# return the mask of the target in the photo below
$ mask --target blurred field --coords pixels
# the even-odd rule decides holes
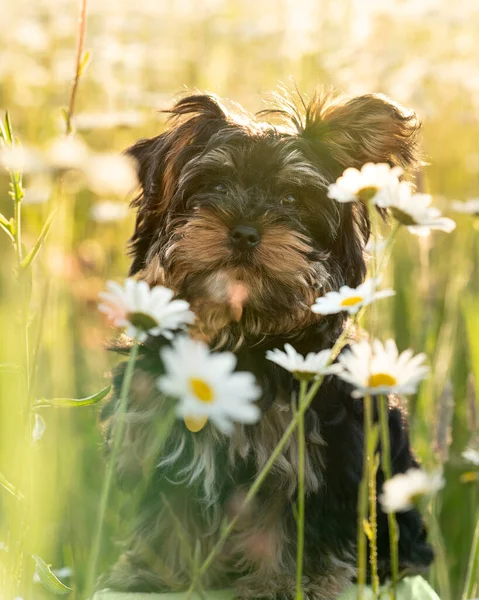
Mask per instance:
[[[437,196],[436,202],[450,217],[449,202],[479,196],[479,5],[472,0],[373,1],[369,0],[199,0],[94,1],[88,8],[86,47],[92,59],[80,82],[75,119],[78,137],[93,151],[120,152],[141,136],[158,134],[165,119],[155,111],[169,106],[175,94],[187,87],[213,91],[238,101],[251,111],[262,108],[262,96],[282,83],[310,94],[318,83],[350,93],[381,92],[417,110],[423,120],[423,151],[428,164],[419,181],[420,188]],[[478,427],[473,416],[479,392],[479,228],[473,217],[457,215],[458,229],[452,234],[419,239],[401,231],[387,275],[398,295],[380,307],[382,337],[394,335],[400,349],[426,350],[435,375],[411,403],[411,426],[417,455],[430,467],[444,460],[447,486],[431,510],[439,517],[447,566],[432,570],[432,583],[452,600],[460,598],[479,505],[479,473],[460,479],[464,473],[475,469],[460,456]],[[52,206],[59,206],[52,230],[34,267],[31,342],[38,350],[38,363],[33,383],[34,397],[85,397],[105,387],[115,358],[104,349],[112,333],[96,309],[97,297],[107,278],[123,278],[127,272],[126,243],[132,229],[132,216],[124,211],[128,199],[91,192],[76,176],[65,177],[62,182],[33,170],[25,176],[24,241],[30,248]],[[95,408],[43,410],[47,431],[34,448],[34,526],[28,534],[30,549],[56,568],[71,567],[72,573],[64,579],[81,599],[104,466]],[[26,147],[43,152],[65,131],[60,109],[67,104],[74,65],[78,4],[71,0],[3,0],[0,45],[0,116],[8,109],[18,137]],[[0,364],[15,363],[19,342],[16,287],[12,284],[12,253],[7,238],[0,231]],[[17,440],[21,434],[18,417],[16,372],[2,367],[0,374],[0,472],[14,480],[19,461]],[[116,507],[116,497],[108,514],[108,527],[99,572],[116,559],[125,522]],[[438,452],[436,441],[439,415],[451,401],[455,401],[449,452]],[[0,212],[11,215],[7,173],[2,169],[0,176]],[[0,489],[0,531],[6,532],[5,516],[15,499]],[[44,597],[36,583],[27,599]],[[106,214],[105,199],[115,203]],[[0,543],[12,544],[0,533]]]

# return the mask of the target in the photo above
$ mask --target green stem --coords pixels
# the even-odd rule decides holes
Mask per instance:
[[[389,259],[390,251],[401,225],[399,222],[396,222],[390,234],[387,239],[386,246],[381,257],[380,262],[376,253],[375,260],[375,277],[387,266]]]
[[[369,479],[368,483],[369,495],[369,524],[371,529],[370,550],[371,555],[370,559],[371,565],[371,580],[374,596],[376,599],[379,589],[378,560],[378,515],[377,506],[376,483],[376,466],[375,468],[376,452],[374,446],[369,442],[368,460],[369,468]],[[372,424],[371,414],[368,420]]]
[[[75,71],[71,88],[67,114],[66,115],[66,135],[69,136],[73,133],[73,117],[75,109],[75,105],[78,86],[81,74],[81,64],[83,55],[86,30],[87,0],[80,0],[80,10],[78,22],[78,26],[77,43],[75,65]]]
[[[474,596],[478,583],[477,573],[479,566],[479,518],[477,519],[471,550],[469,558],[466,579],[462,600],[469,600]]]
[[[18,191],[18,182],[16,173],[12,173],[11,177],[13,190],[14,200],[14,212],[15,232],[14,236],[15,242],[15,248],[17,260],[17,264],[20,274],[20,266],[23,259],[22,246],[22,234],[21,211],[21,198]]]
[[[321,375],[311,386],[302,403],[284,433],[270,457],[258,475],[248,492],[243,503],[242,508],[223,530],[218,540],[197,572],[187,592],[187,600],[190,598],[197,585],[197,581],[204,575],[223,546],[227,539],[234,529],[243,509],[253,500],[274,464],[291,437],[297,426],[300,419],[303,416],[313,400],[323,380]],[[358,314],[355,319],[345,328],[333,346],[331,354],[331,363],[335,359],[344,345],[349,333],[350,328],[356,321]]]
[[[296,584],[296,600],[303,600],[303,595],[302,585],[303,565],[304,543],[305,507],[305,440],[304,413],[301,413],[298,423],[298,501],[297,528],[297,561]],[[300,391],[298,405],[300,410],[306,397],[307,385],[307,380],[300,380]]]
[[[370,553],[371,575],[371,580],[373,592],[377,598],[379,588],[378,565],[377,540],[377,505],[376,482],[376,469],[375,465],[376,455],[376,445],[373,441],[372,437],[373,421],[372,398],[368,395],[365,399],[366,427],[366,431],[365,442],[367,447],[368,459],[368,479],[369,501],[369,508],[370,516],[369,520],[370,530]]]
[[[139,348],[138,342],[135,339],[130,353],[123,380],[120,397],[120,401],[117,416],[117,421],[114,428],[112,450],[107,467],[102,489],[95,536],[89,561],[86,580],[86,597],[89,598],[93,591],[95,582],[97,565],[100,554],[103,529],[106,512],[115,470],[116,458],[122,442],[126,425],[125,416],[127,409],[128,398]]]
[[[388,417],[388,402],[387,397],[379,397],[379,404],[380,430],[382,452],[381,456],[382,468],[384,474],[385,480],[391,479],[392,473],[390,450],[389,422]],[[390,590],[390,596],[391,600],[396,600],[396,589],[399,573],[398,544],[399,539],[396,518],[394,513],[388,512],[387,516],[388,520],[389,540],[390,548],[391,568],[392,584]]]
[[[364,411],[363,415],[365,432],[363,462],[363,473],[359,491],[358,508],[358,600],[363,598],[367,575],[367,541],[364,528],[367,526],[370,549],[371,577],[373,592],[377,598],[379,583],[377,564],[377,523],[376,490],[375,447],[372,426],[372,397],[368,394],[364,399]],[[368,498],[369,500],[369,521],[368,518]]]
[[[22,452],[16,452],[21,458],[21,462],[18,466],[19,487],[24,491],[25,495],[22,502],[18,504],[16,518],[13,525],[15,548],[12,552],[13,557],[13,567],[11,585],[12,591],[17,585],[22,583],[22,577],[28,570],[24,561],[26,544],[29,540],[29,534],[31,526],[31,504],[33,497],[33,492],[31,482],[32,454],[31,442],[32,422],[31,408],[29,399],[30,389],[30,359],[29,336],[29,320],[30,298],[28,281],[29,271],[23,272],[21,265],[23,258],[22,231],[22,205],[21,201],[23,197],[22,172],[11,170],[10,177],[11,195],[14,207],[13,229],[14,233],[14,246],[16,261],[16,270],[18,286],[19,309],[20,353],[19,362],[21,366],[18,384],[19,412],[21,416],[21,427],[23,431]],[[10,143],[12,148],[15,144],[13,134]]]
[[[358,591],[358,600],[363,600],[367,577],[367,538],[364,529],[364,524],[367,520],[368,512],[367,474],[368,470],[367,453],[367,449],[365,444],[363,454],[363,474],[359,489],[358,502],[357,545],[358,549],[357,553],[358,575],[357,581]],[[364,410],[364,428],[366,431],[366,413]]]

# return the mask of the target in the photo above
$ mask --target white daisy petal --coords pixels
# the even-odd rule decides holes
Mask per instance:
[[[379,299],[389,297],[395,294],[394,290],[376,290],[381,280],[378,278],[372,278],[367,280],[356,288],[351,288],[347,286],[342,286],[339,291],[328,292],[323,296],[316,299],[315,304],[311,307],[312,313],[324,315],[335,314],[343,311],[354,315],[362,306],[366,306]]]
[[[172,331],[179,329],[190,323],[194,320],[194,315],[189,309],[189,305],[186,301],[173,299],[173,292],[167,288],[156,286],[150,289],[149,285],[144,281],[137,281],[128,277],[123,286],[110,280],[106,285],[107,291],[100,293],[99,297],[102,302],[99,306],[99,310],[107,315],[111,322],[118,327],[126,327],[126,335],[137,338],[140,342],[146,340],[148,335],[169,337]]]
[[[378,340],[374,340],[370,343],[366,341],[357,342],[339,355],[338,362],[343,367],[343,371],[339,373],[339,377],[351,384],[355,389],[352,393],[352,397],[361,397],[369,394],[374,395],[394,393],[405,394],[411,394],[416,392],[420,381],[426,377],[429,371],[427,366],[422,364],[425,358],[424,353],[413,356],[411,350],[407,350],[399,355],[395,341],[390,339],[383,344]]]
[[[164,348],[161,353],[166,374],[157,380],[157,386],[163,393],[178,398],[177,413],[179,417],[206,417],[224,433],[228,435],[233,432],[233,422],[252,424],[260,419],[260,411],[255,402],[260,396],[261,392],[252,373],[234,371],[237,361],[236,356],[229,352],[211,353],[205,343],[182,336],[175,339],[170,348]]]
[[[391,184],[397,183],[402,171],[401,167],[395,167],[391,168],[389,164],[383,163],[366,163],[360,170],[353,168],[346,169],[336,182],[330,185],[328,189],[328,197],[341,203],[361,200],[375,200],[377,196],[381,194],[383,188]]]
[[[477,216],[479,213],[479,198],[473,198],[469,200],[464,202],[452,202],[451,205],[452,210],[459,213]]]
[[[476,466],[479,466],[479,451],[475,449],[471,448],[468,448],[462,452],[461,456],[468,461],[472,463]]]
[[[455,222],[451,219],[442,217],[441,213],[437,208],[430,206],[433,198],[428,194],[413,193],[411,186],[408,182],[401,181],[391,182],[391,183],[384,187],[381,194],[376,197],[373,201],[377,206],[388,209],[394,218],[401,224],[406,226],[410,232],[420,235],[429,235],[431,230],[437,230],[447,232],[451,232],[456,226]]]
[[[429,474],[422,470],[414,468],[404,473],[399,473],[384,483],[382,493],[379,499],[384,512],[403,512],[412,508],[415,498],[424,495],[433,495],[439,491],[444,485],[444,481],[442,475],[438,472]]]
[[[323,375],[338,373],[342,368],[337,364],[331,365],[331,349],[323,350],[317,353],[311,352],[305,357],[297,352],[290,344],[284,344],[285,352],[278,349],[270,350],[266,352],[266,358],[294,374],[297,379],[309,379]]]

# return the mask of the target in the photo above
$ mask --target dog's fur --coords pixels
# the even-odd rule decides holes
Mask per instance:
[[[136,228],[131,243],[133,262],[130,273],[153,285],[164,284],[190,303],[198,318],[192,334],[216,348],[235,351],[239,370],[253,371],[262,387],[262,419],[254,426],[238,426],[230,439],[209,425],[195,435],[177,421],[162,450],[155,449],[159,421],[167,414],[170,401],[158,394],[154,378],[163,371],[157,350],[165,341],[150,338],[142,349],[126,414],[127,430],[116,468],[119,480],[126,489],[140,488],[136,522],[124,553],[107,582],[114,589],[138,591],[183,590],[191,580],[193,548],[203,560],[217,539],[224,519],[238,512],[244,493],[270,455],[291,419],[291,398],[298,390],[293,377],[264,358],[266,350],[291,342],[300,353],[331,347],[345,325],[344,314],[320,317],[309,310],[316,297],[345,284],[357,286],[366,273],[364,250],[370,228],[367,208],[363,203],[340,204],[327,198],[327,187],[348,167],[360,167],[368,161],[415,168],[418,118],[381,96],[368,95],[347,99],[317,92],[310,102],[283,98],[277,107],[253,117],[238,107],[228,108],[212,95],[189,95],[172,108],[169,130],[155,138],[141,140],[128,151],[137,160],[142,191],[134,203],[137,210]],[[308,600],[334,600],[356,577],[357,489],[361,480],[363,448],[363,404],[350,396],[351,388],[332,376],[325,381],[306,416],[307,435],[304,588]],[[272,470],[255,501],[240,515],[238,526],[204,578],[205,590],[235,585],[239,599],[294,599],[297,525],[293,513],[297,487],[297,439],[294,435]],[[400,568],[409,572],[422,572],[433,559],[420,515],[414,510],[398,514]],[[396,474],[417,465],[411,452],[401,410],[391,405],[389,417],[393,470]],[[240,223],[255,227],[262,237],[258,247],[238,254],[231,244],[230,229]],[[390,573],[387,519],[379,507],[378,538],[380,576],[384,580]],[[239,281],[247,291],[247,300],[239,322],[233,318],[228,300],[229,288]],[[108,433],[112,431],[123,371],[121,366],[115,377],[116,395],[103,411]],[[378,471],[378,489],[384,476]]]

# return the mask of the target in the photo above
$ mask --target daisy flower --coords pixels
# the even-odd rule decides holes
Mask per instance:
[[[127,207],[122,203],[109,200],[104,200],[94,204],[90,210],[90,215],[93,220],[99,223],[109,223],[116,222],[125,218],[128,213]]]
[[[461,456],[468,461],[472,463],[476,466],[479,466],[479,451],[472,448],[468,448],[462,452]]]
[[[167,373],[156,381],[160,391],[179,400],[177,407],[177,414],[185,419],[185,423],[190,431],[199,431],[209,418],[224,434],[231,434],[233,430],[233,422],[252,424],[260,419],[260,409],[253,403],[260,397],[260,389],[257,385],[253,374],[246,372],[234,372],[237,360],[231,352],[211,353],[205,343],[183,336],[176,338],[171,347],[162,349],[161,356]]]
[[[403,473],[397,474],[383,484],[383,492],[379,498],[383,511],[387,513],[394,512],[403,512],[412,508],[416,498],[423,495],[432,495],[439,491],[444,485],[444,480],[440,472],[429,474],[420,469],[413,468]]]
[[[391,167],[385,163],[366,163],[360,170],[353,168],[346,169],[336,182],[330,185],[328,189],[328,197],[342,203],[352,202],[360,199],[366,201],[373,200],[376,196],[384,187],[393,183],[397,183],[402,171],[401,167]]]
[[[331,360],[331,349],[323,350],[317,353],[312,352],[307,354],[305,357],[300,354],[289,344],[284,344],[285,352],[278,349],[270,350],[266,351],[266,358],[290,372],[298,379],[312,379],[321,375],[325,375],[337,373],[342,369],[339,364],[330,364]]]
[[[410,184],[406,182],[401,182],[396,184],[390,185],[384,188],[374,201],[377,206],[388,209],[394,218],[401,224],[406,226],[411,233],[422,236],[428,236],[431,230],[440,230],[446,232],[451,232],[456,226],[455,222],[451,219],[442,216],[440,211],[436,208],[430,206],[432,200],[432,196],[428,194],[413,193]]]
[[[123,155],[109,154],[94,154],[89,157],[85,164],[85,171],[89,187],[92,191],[99,195],[112,195],[122,197],[132,191],[138,184],[138,179],[135,163],[128,157]]]
[[[89,148],[76,136],[74,137],[60,137],[53,141],[47,150],[46,156],[50,167],[58,170],[81,169],[85,166],[89,155]]]
[[[362,397],[369,394],[373,395],[395,393],[400,394],[411,394],[416,392],[419,382],[426,377],[429,369],[423,364],[426,357],[423,353],[413,356],[413,351],[409,349],[399,354],[395,341],[390,339],[383,344],[375,339],[371,345],[368,341],[361,341],[351,345],[350,349],[345,351],[339,355],[338,360],[343,369],[338,376],[351,384],[356,388],[351,395],[356,398]]]
[[[479,216],[479,198],[474,198],[467,201],[463,202],[456,201],[451,203],[451,208],[456,212],[465,214],[469,214],[475,216]]]
[[[345,310],[350,314],[356,314],[361,307],[371,304],[373,301],[394,295],[396,291],[389,289],[379,291],[375,291],[380,282],[380,278],[372,278],[367,280],[356,288],[351,288],[348,286],[342,286],[338,292],[334,291],[326,293],[325,295],[316,299],[315,304],[311,307],[312,313],[324,315],[335,314]]]
[[[173,290],[160,286],[151,287],[145,282],[129,278],[125,280],[124,286],[112,281],[107,282],[107,292],[100,293],[100,298],[103,302],[99,306],[99,310],[107,315],[114,325],[118,327],[126,327],[126,335],[136,338],[140,342],[145,341],[148,335],[156,336],[162,335],[168,339],[172,338],[172,331],[192,322],[195,315],[190,311],[188,302],[181,300],[173,300]]]

